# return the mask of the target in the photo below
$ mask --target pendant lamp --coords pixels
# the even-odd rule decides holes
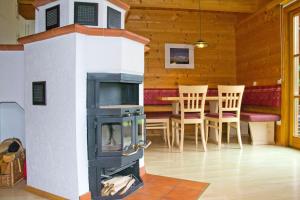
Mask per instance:
[[[201,6],[200,1],[202,0],[199,0],[199,40],[194,43],[194,46],[197,48],[203,48],[208,47],[208,43],[206,41],[202,40],[201,39]]]

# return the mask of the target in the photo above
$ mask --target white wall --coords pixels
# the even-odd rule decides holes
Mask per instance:
[[[87,142],[86,103],[86,87],[87,73],[90,72],[98,73],[102,72],[111,73],[132,73],[142,75],[144,71],[144,45],[124,38],[114,37],[104,37],[88,36],[77,33],[67,35],[25,45],[25,105],[26,139],[28,170],[28,180],[27,184],[45,191],[70,199],[78,199],[79,196],[89,191],[88,172]],[[32,106],[32,81],[47,81],[47,106]],[[142,105],[143,103],[143,97],[141,94],[140,99]],[[142,84],[139,90],[143,90]],[[126,49],[131,49],[128,53]]]
[[[21,141],[24,147],[25,147],[25,118],[24,120],[25,115],[24,111],[20,106],[15,103],[0,103],[0,141],[2,141],[8,138],[19,138]]]
[[[143,75],[144,73],[144,45],[140,43],[130,40],[126,38],[118,37],[107,37],[89,36],[81,34],[78,34],[77,40],[78,46],[77,50],[78,54],[82,56],[82,67],[86,68],[86,72],[87,71],[91,73],[95,72],[110,73],[125,73]]]
[[[130,73],[144,75],[144,45],[140,43],[124,38],[122,38],[122,58],[121,56],[122,62],[122,72],[125,73]]]
[[[18,11],[17,0],[0,0],[0,44],[16,44],[19,37],[22,37],[34,33],[34,21],[32,20],[26,20],[21,16],[18,13]]]
[[[76,82],[75,78],[75,56],[76,50],[74,34],[69,34],[51,39],[25,45],[25,110],[26,138],[28,177],[27,184],[36,188],[73,200],[78,199],[78,179],[77,156],[83,152],[77,152],[76,129],[76,95],[75,86]],[[46,96],[47,106],[32,106],[32,81],[46,81]]]
[[[87,139],[87,117],[86,102],[86,98],[87,72],[85,67],[84,56],[82,56],[88,52],[82,52],[81,47],[85,45],[84,41],[79,39],[79,34],[76,34],[76,129],[77,149],[78,179],[79,196],[89,191],[88,170],[88,162]]]
[[[23,107],[24,109],[24,51],[0,51],[0,141],[9,138],[15,137],[20,139],[25,147],[25,141],[24,112]],[[2,102],[17,102],[15,103],[4,103]]]
[[[72,24],[74,24],[74,2],[81,2],[98,3],[98,26],[95,27],[103,28],[107,28],[107,6],[111,7],[112,8],[121,12],[121,28],[124,29],[125,25],[125,10],[124,10],[105,0],[59,0],[39,7],[36,11],[36,20],[35,24],[36,28],[35,32],[37,33],[46,31],[45,30],[45,10],[51,7],[55,6],[59,4],[60,6],[60,27]]]
[[[22,51],[0,51],[0,102],[17,102],[20,106],[24,108],[24,52]]]

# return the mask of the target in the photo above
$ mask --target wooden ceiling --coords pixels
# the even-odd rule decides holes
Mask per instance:
[[[236,12],[247,13],[251,13],[255,12],[258,8],[258,3],[262,1],[267,1],[265,0],[201,0],[200,3],[201,10],[216,11]],[[199,10],[199,0],[123,0],[126,2],[132,7],[130,8],[153,8],[158,9],[156,8],[165,9],[178,9],[195,10]]]
[[[253,13],[263,6],[265,4],[272,0],[201,0],[201,10],[214,11],[236,12],[243,13]],[[199,0],[122,0],[130,5],[132,9],[173,9],[194,10],[199,10]],[[18,0],[19,10],[20,15],[27,19],[34,19],[34,0]]]

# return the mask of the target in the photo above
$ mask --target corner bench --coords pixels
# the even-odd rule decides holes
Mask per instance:
[[[247,125],[246,133],[248,136],[248,126],[251,139],[253,145],[264,144],[275,144],[275,122],[280,120],[281,94],[281,85],[273,85],[271,86],[258,86],[246,87],[244,92],[242,104],[241,122]],[[164,130],[167,125],[167,122],[172,113],[172,106],[171,102],[164,101],[160,101],[158,97],[167,97],[178,96],[178,89],[162,88],[148,88],[144,90],[144,102],[147,119],[147,125],[148,129],[155,129],[151,124],[155,124],[159,127]],[[217,96],[217,89],[209,89],[207,96]],[[163,124],[156,124],[157,122],[161,122]]]
[[[275,85],[273,86],[259,86],[247,87],[245,90],[242,104],[241,121],[242,121],[248,124],[252,145],[269,144],[275,144],[275,122],[280,121],[281,94],[281,85]],[[253,112],[253,110],[258,110],[259,112]],[[263,114],[260,110],[264,110]]]

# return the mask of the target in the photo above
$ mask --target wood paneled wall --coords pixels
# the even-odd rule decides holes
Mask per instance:
[[[236,41],[237,63],[237,84],[245,84],[249,86],[253,85],[254,81],[258,85],[275,85],[281,78],[281,41],[280,34],[281,29],[280,26],[280,10],[279,5],[269,10],[256,13],[249,17],[244,18],[237,24],[236,31]],[[266,107],[261,107],[249,106],[243,108],[244,110],[257,112],[281,114],[281,109]],[[281,140],[283,133],[281,130],[281,126],[276,125],[276,144],[284,144]]]
[[[165,43],[182,43],[191,44],[199,39],[199,12],[193,11],[163,10],[149,9],[131,9],[128,15],[126,25],[126,29],[147,37],[151,40],[150,45],[150,50],[145,57],[145,88],[174,88],[181,84],[209,84],[210,87],[214,87],[219,84],[234,84],[236,81],[236,41],[235,28],[237,21],[237,14],[221,12],[201,12],[202,20],[202,39],[206,40],[209,44],[209,48],[199,49],[195,49],[195,68],[190,70],[180,69],[165,69]]]
[[[272,9],[255,15],[238,23],[236,31],[237,71],[237,83],[240,83],[248,85],[253,85],[253,82],[257,82],[257,85],[270,85],[277,84],[277,82],[281,77],[281,51],[280,28],[280,8],[278,6]]]

